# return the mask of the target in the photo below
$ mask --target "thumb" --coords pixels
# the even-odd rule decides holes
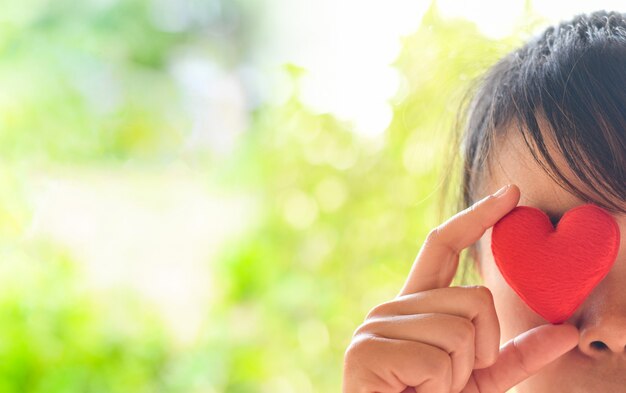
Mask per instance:
[[[569,324],[552,325],[548,324],[536,327],[510,340],[500,348],[500,353],[495,363],[487,368],[474,370],[464,392],[497,393],[505,392],[537,372],[545,366],[575,347],[578,343],[579,335],[577,328]]]

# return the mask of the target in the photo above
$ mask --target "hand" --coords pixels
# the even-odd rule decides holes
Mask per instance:
[[[374,307],[354,333],[353,338],[344,355],[343,393],[459,393],[502,393],[519,383],[576,346],[578,341],[578,330],[572,325],[545,325],[534,328],[514,338],[499,348],[500,328],[491,292],[485,286],[449,287],[457,269],[459,253],[480,238],[485,231],[516,206],[520,196],[518,187],[513,185],[499,197],[491,195],[453,216],[429,233],[416,258],[403,288],[395,299]]]

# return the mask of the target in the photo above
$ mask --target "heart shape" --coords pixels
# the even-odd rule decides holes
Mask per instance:
[[[589,203],[575,207],[565,212],[555,228],[546,213],[539,209],[529,206],[517,206],[501,219],[493,226],[491,248],[496,264],[507,283],[531,309],[553,324],[559,324],[568,319],[583,302],[597,284],[607,275],[616,259],[620,244],[620,234],[618,224],[610,214],[598,206]]]

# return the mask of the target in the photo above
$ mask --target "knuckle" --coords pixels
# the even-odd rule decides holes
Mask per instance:
[[[430,230],[426,237],[425,243],[429,243],[436,242],[441,237],[443,228],[442,225],[440,225]]]
[[[493,304],[493,295],[492,293],[486,286],[482,285],[478,285],[471,288],[479,299],[482,305],[483,304]]]
[[[352,337],[355,338],[356,338],[367,331],[368,325],[367,321],[359,325],[354,331]]]
[[[432,362],[430,363],[431,367],[430,374],[438,378],[446,379],[450,379],[452,374],[452,361],[450,356],[446,352],[442,351],[436,351]]]
[[[346,349],[344,353],[344,357],[347,361],[354,358],[359,358],[364,355],[369,354],[374,350],[375,341],[373,336],[364,334],[355,337],[350,343]]]
[[[353,335],[353,337],[358,336],[363,334],[372,333],[376,332],[377,328],[379,327],[382,322],[380,319],[376,318],[372,318],[365,321],[360,325],[358,326]]]
[[[346,348],[344,352],[344,359],[348,360],[353,358],[357,352],[360,352],[361,343],[361,340],[357,339],[353,339]]]
[[[370,310],[366,316],[366,320],[379,316],[384,315],[388,307],[390,302],[386,302],[379,304],[374,307]]]
[[[454,326],[453,333],[451,337],[453,346],[458,347],[468,345],[473,345],[475,336],[475,327],[473,323],[469,320],[464,318],[460,318]]]
[[[522,352],[519,347],[519,345],[515,339],[512,342],[513,348],[513,352],[516,356],[518,360],[518,365],[519,363],[520,367],[526,375],[531,375],[532,371],[528,365],[527,360],[523,355],[522,357]]]
[[[454,245],[450,243],[451,237],[454,237],[455,230],[454,220],[449,220],[432,229],[428,234],[425,240],[424,245],[432,244],[436,244],[439,246],[445,247],[449,249],[451,253],[455,254],[459,254],[460,250]]]

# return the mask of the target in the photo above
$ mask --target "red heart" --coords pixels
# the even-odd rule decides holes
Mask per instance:
[[[616,259],[620,243],[619,226],[613,217],[603,209],[593,204],[584,204],[568,210],[554,228],[546,212],[530,206],[517,206],[493,226],[491,249],[496,263],[504,279],[528,306],[551,323],[558,324],[568,319],[583,302],[597,284],[607,275]]]

